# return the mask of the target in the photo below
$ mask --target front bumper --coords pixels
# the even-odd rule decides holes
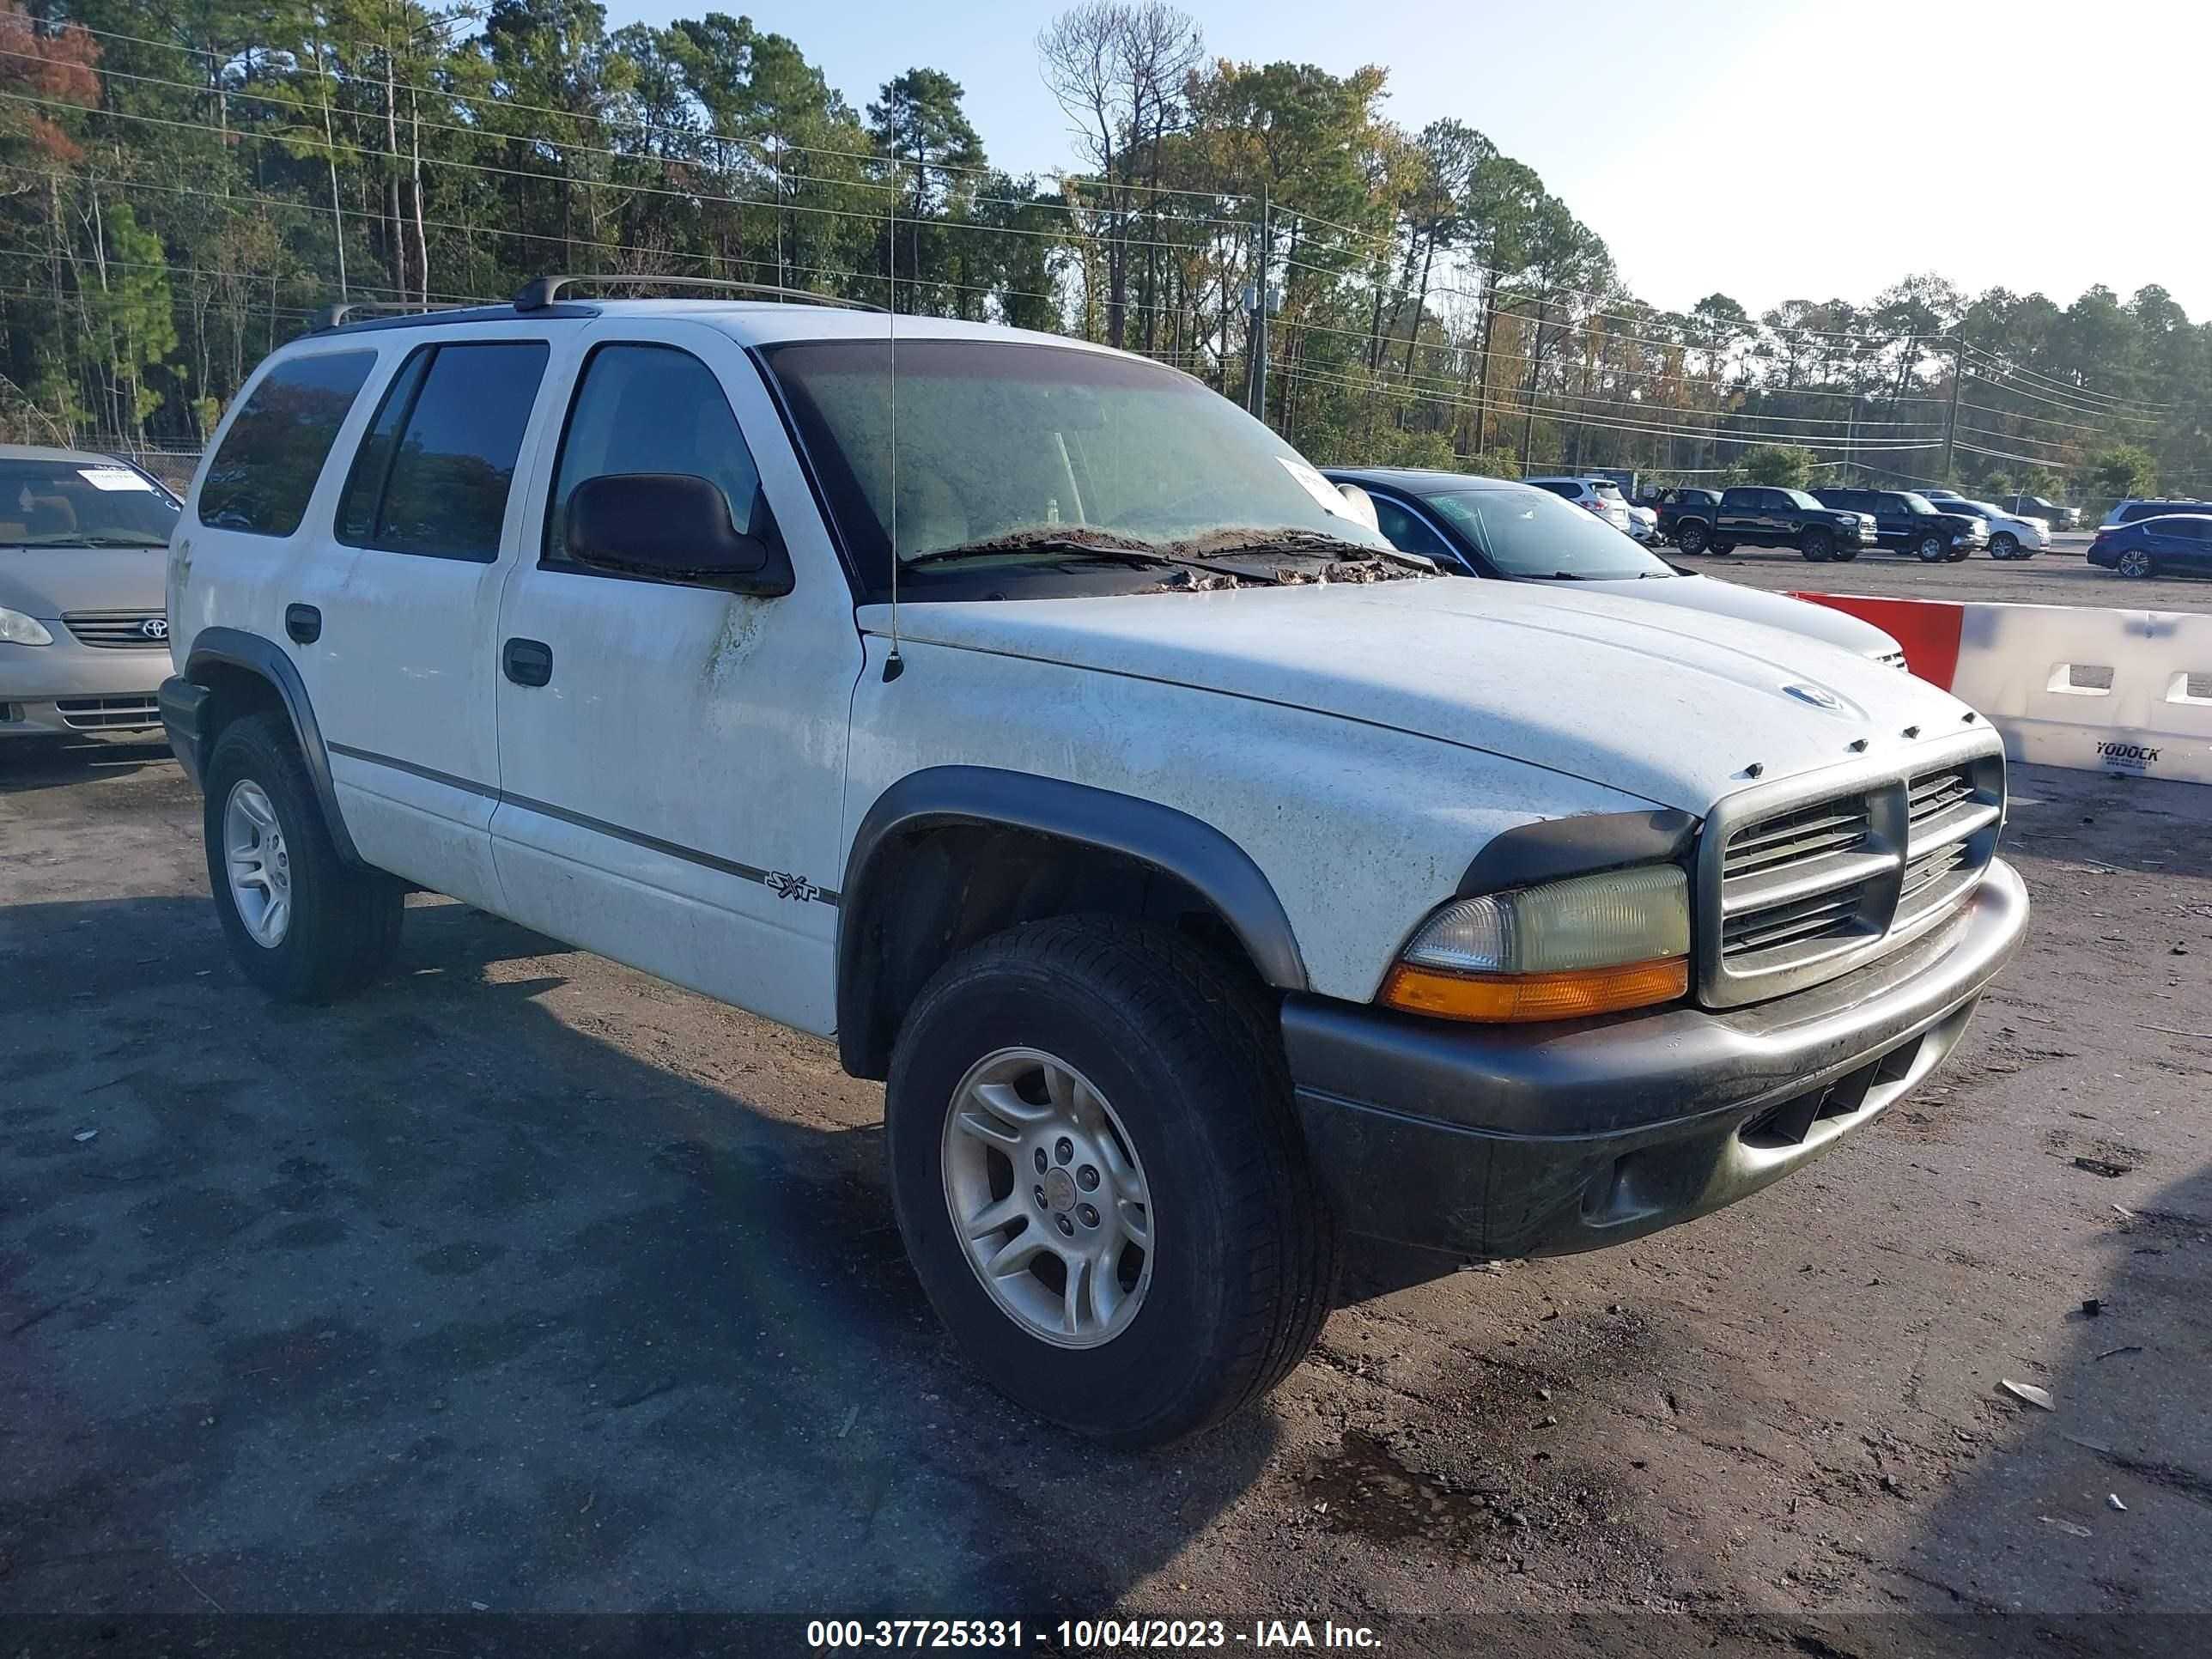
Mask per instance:
[[[1717,1013],[1689,1006],[1549,1026],[1481,1028],[1413,1018],[1307,995],[1288,999],[1282,1020],[1297,1105],[1315,1168],[1351,1231],[1414,1246],[1488,1258],[1577,1252],[1625,1242],[1723,1206],[1783,1177],[1872,1120],[1930,1073],[1960,1037],[1982,992],[2018,948],[2029,906],[2020,877],[1999,860],[1949,922],[1908,946],[1846,976],[1778,1000]]]
[[[0,739],[11,736],[71,734],[103,731],[144,731],[160,726],[155,690],[171,668],[166,647],[140,650],[89,647],[76,641],[60,620],[46,621],[55,642],[42,647],[0,643]]]

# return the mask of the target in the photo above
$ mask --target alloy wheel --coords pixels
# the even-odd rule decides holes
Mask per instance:
[[[1133,1142],[1103,1094],[1071,1065],[1042,1050],[1012,1047],[977,1060],[957,1087],[943,1130],[942,1167],[945,1200],[972,1269],[999,1308],[1030,1334],[1056,1346],[1087,1349],[1110,1341],[1133,1320],[1151,1283],[1154,1234],[1149,1187]]]
[[[225,861],[231,896],[240,922],[256,944],[270,950],[283,944],[293,910],[290,860],[281,825],[267,793],[252,779],[241,779],[234,786],[226,802],[224,817]]]

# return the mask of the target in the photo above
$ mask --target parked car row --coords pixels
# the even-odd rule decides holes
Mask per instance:
[[[1323,474],[1335,483],[1362,489],[1376,510],[1377,529],[1399,550],[1431,559],[1447,573],[1492,580],[1578,586],[1577,590],[1620,595],[1777,627],[1839,646],[1888,666],[1905,667],[1904,650],[1888,633],[1845,613],[1753,588],[1684,572],[1593,522],[1594,515],[1560,506],[1543,487],[1461,474],[1395,468],[1328,468]]]

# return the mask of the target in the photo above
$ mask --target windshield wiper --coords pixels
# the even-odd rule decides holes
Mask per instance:
[[[1253,553],[1309,553],[1341,562],[1384,562],[1423,574],[1439,574],[1433,560],[1391,547],[1376,548],[1326,532],[1297,526],[1285,526],[1273,529],[1226,529],[1214,532],[1176,544],[1180,550],[1199,559],[1212,559]]]
[[[1222,574],[1195,560],[1164,552],[1140,540],[1115,532],[1079,528],[1018,531],[949,548],[936,550],[901,562],[902,569],[998,553],[1036,551],[1140,568],[1184,569],[1211,576]],[[1244,580],[1273,584],[1277,580],[1273,574],[1234,570],[1229,573]]]
[[[124,548],[143,549],[160,548],[167,546],[166,539],[150,539],[129,537],[70,534],[64,537],[13,540],[9,544],[26,548],[57,548],[119,549]]]

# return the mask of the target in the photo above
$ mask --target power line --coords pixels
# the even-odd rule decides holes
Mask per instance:
[[[482,98],[453,89],[393,80],[391,88],[465,104],[491,102],[501,108],[636,131],[707,137],[767,151],[767,139],[726,132],[711,127],[674,126],[494,97]],[[181,52],[226,68],[258,48],[246,47],[226,56],[211,50],[72,22],[70,26],[89,34]],[[382,78],[343,75],[304,60],[295,47],[257,49],[287,59],[293,73],[381,90],[387,83]],[[888,159],[876,153],[790,143],[776,137],[775,156],[788,152],[883,163]],[[1139,192],[1249,202],[1255,198],[1233,191],[1201,191],[1176,187],[1140,185],[1133,181],[1113,187]],[[317,51],[394,53],[393,44],[329,40],[313,43]],[[985,175],[1004,173],[1001,168],[939,162],[927,164],[941,171]],[[171,83],[201,95],[246,96],[225,86],[206,86],[188,82]],[[1046,174],[1065,179],[1070,174]],[[101,74],[125,72],[98,70]]]

